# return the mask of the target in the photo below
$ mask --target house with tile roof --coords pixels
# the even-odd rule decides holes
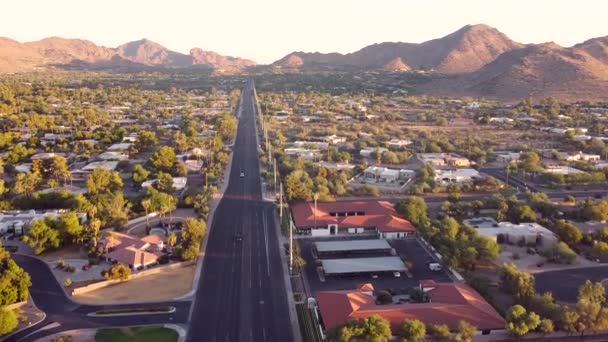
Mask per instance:
[[[143,238],[139,238],[129,235],[117,232],[104,232],[102,242],[106,251],[105,256],[108,261],[114,263],[122,263],[129,266],[132,270],[139,270],[157,263],[165,246],[163,237],[156,235],[149,235]]]
[[[371,315],[376,314],[389,321],[394,332],[398,331],[399,326],[405,319],[418,319],[427,325],[434,324],[446,324],[453,331],[457,330],[458,323],[462,320],[466,321],[476,327],[481,333],[486,334],[495,331],[502,331],[505,327],[505,322],[502,316],[471,287],[463,283],[438,283],[432,280],[422,280],[419,286],[426,294],[429,300],[422,303],[394,303],[383,305],[377,304],[374,295],[374,288],[372,284],[364,284],[353,290],[323,291],[316,292],[316,300],[324,328],[328,330],[335,328],[351,320],[363,319]]]
[[[290,208],[294,224],[298,232],[318,236],[328,236],[342,234],[363,234],[374,235],[384,238],[402,238],[416,234],[416,229],[410,222],[403,218],[398,216],[392,204],[387,201],[341,201],[339,202],[318,202],[315,207],[314,202],[300,202],[292,204]]]

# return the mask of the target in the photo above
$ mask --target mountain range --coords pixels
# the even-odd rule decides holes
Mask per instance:
[[[496,29],[482,24],[466,26],[447,36],[417,44],[412,43],[392,42],[370,45],[350,54],[293,52],[270,65],[276,70],[350,70],[354,69],[396,71],[431,72],[444,76],[417,87],[420,92],[432,94],[455,96],[480,96],[502,100],[516,101],[528,96],[537,99],[556,96],[565,101],[590,100],[608,101],[608,37],[594,38],[571,47],[563,47],[554,43],[534,44],[523,44],[512,40]]]
[[[0,38],[0,72],[18,72],[45,69],[53,67],[90,68],[132,68],[155,67],[159,66],[177,68],[195,66],[204,66],[219,70],[239,72],[257,63],[250,60],[235,57],[223,56],[211,51],[205,51],[199,48],[193,48],[188,55],[173,51],[159,44],[147,39],[133,41],[114,48],[99,46],[88,40],[74,39],[67,39],[56,37],[46,38],[38,41],[22,43],[6,38]]]
[[[420,43],[387,42],[371,45],[349,54],[293,52],[267,66],[257,66],[256,71],[271,70],[275,72],[289,72],[339,70],[352,70],[394,72],[409,72],[436,75],[423,84],[415,84],[414,88],[419,92],[438,95],[461,96],[478,96],[510,101],[516,101],[528,96],[538,99],[556,95],[563,101],[592,100],[608,101],[608,36],[591,39],[571,47],[563,47],[554,43],[524,44],[512,40],[503,33],[487,25],[479,24],[466,26],[446,36]],[[20,72],[56,67],[87,68],[122,68],[163,67],[178,68],[200,66],[231,72],[246,72],[256,63],[246,59],[225,56],[193,47],[188,54],[172,51],[155,42],[146,39],[130,42],[114,48],[103,47],[86,40],[51,37],[39,41],[22,43],[6,38],[0,38],[0,72]]]

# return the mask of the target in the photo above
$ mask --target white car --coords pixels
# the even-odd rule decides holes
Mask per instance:
[[[402,275],[401,274],[400,272],[393,272],[394,277],[398,278]]]
[[[240,175],[241,178],[245,177],[244,176],[244,172],[241,172]]]

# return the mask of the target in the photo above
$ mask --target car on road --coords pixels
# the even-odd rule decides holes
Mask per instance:
[[[393,272],[394,277],[398,278],[402,275],[401,274],[400,272]]]
[[[244,176],[244,172],[240,172],[240,177],[243,178]]]
[[[243,241],[243,237],[240,233],[236,233],[234,237],[235,241],[237,242],[241,242]]]
[[[431,263],[429,264],[429,268],[431,271],[435,271],[437,272],[442,270],[442,265],[438,263]]]

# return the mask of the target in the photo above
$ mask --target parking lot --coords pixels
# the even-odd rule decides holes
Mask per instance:
[[[403,256],[412,263],[411,273],[412,279],[402,273],[399,277],[395,277],[392,273],[382,274],[376,274],[377,277],[372,277],[372,274],[366,275],[354,275],[326,276],[324,282],[321,282],[317,273],[317,265],[312,254],[312,247],[315,241],[325,241],[329,239],[302,239],[298,240],[301,250],[302,256],[307,262],[305,274],[312,294],[320,290],[344,290],[353,289],[363,283],[371,283],[377,291],[391,289],[396,293],[400,292],[405,293],[412,287],[417,286],[420,280],[431,279],[440,282],[451,282],[451,280],[445,271],[431,271],[428,267],[428,263],[433,261],[432,258],[420,244],[416,239],[403,239],[389,240],[390,245],[395,248],[397,256]]]
[[[570,269],[559,271],[551,271],[534,274],[535,278],[537,292],[542,293],[548,291],[552,292],[557,301],[572,303],[576,302],[578,293],[578,288],[587,280],[594,282],[599,282],[608,279],[608,266],[598,266],[592,267],[574,269]]]

